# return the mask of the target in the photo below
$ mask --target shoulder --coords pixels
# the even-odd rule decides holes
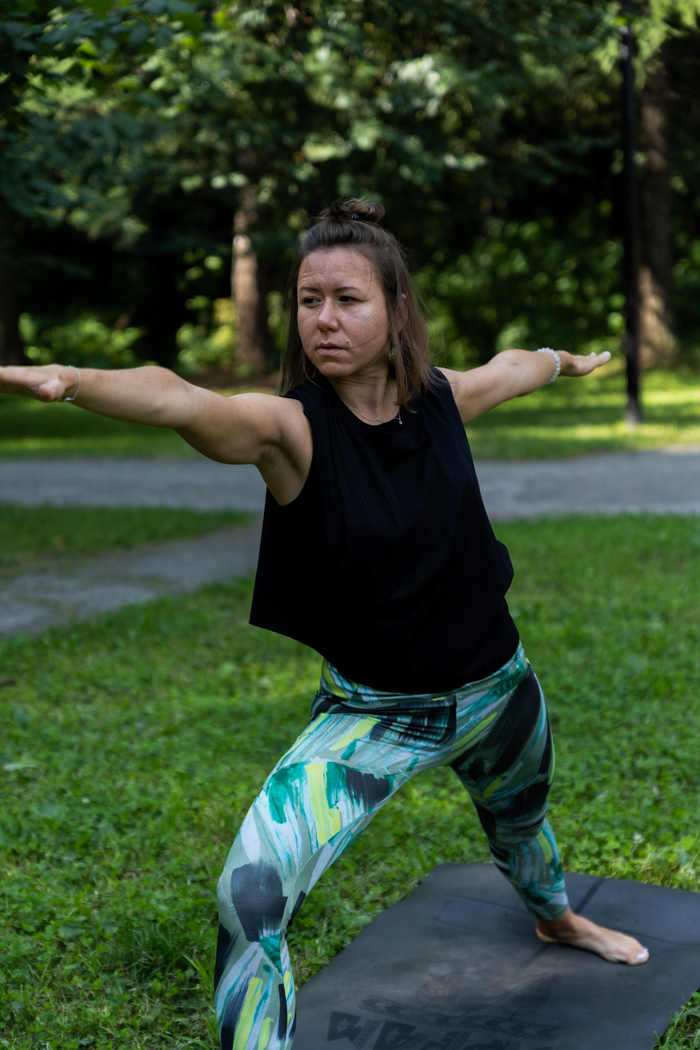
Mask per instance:
[[[510,367],[502,354],[498,354],[487,363],[465,371],[460,371],[444,368],[439,369],[448,384],[462,422],[466,424],[517,393],[510,390]]]
[[[428,403],[437,401],[442,407],[453,407],[455,403],[455,384],[453,378],[458,373],[453,373],[448,369],[434,367],[430,368],[430,384],[420,398],[427,399]]]
[[[458,387],[460,380],[464,373],[459,372],[442,367],[432,367],[431,372],[434,378],[434,388],[444,391],[449,389],[453,396],[455,391]]]
[[[328,392],[324,385],[322,377],[307,380],[302,384],[289,390],[283,395],[283,399],[290,399],[300,402],[303,406],[305,413],[320,408],[328,406],[331,400]]]

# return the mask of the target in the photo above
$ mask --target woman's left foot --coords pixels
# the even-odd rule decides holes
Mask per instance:
[[[564,915],[552,920],[544,920],[538,917],[536,921],[536,933],[538,938],[545,942],[566,945],[594,953],[611,962],[619,962],[631,965],[642,965],[649,960],[649,952],[636,939],[622,933],[599,926],[589,920],[574,914],[570,909]]]

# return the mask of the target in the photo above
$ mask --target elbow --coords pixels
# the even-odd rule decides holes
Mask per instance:
[[[507,349],[498,353],[494,359],[503,370],[504,380],[512,390],[511,397],[522,396],[536,388],[532,383],[532,377],[526,367],[526,351],[515,349]]]

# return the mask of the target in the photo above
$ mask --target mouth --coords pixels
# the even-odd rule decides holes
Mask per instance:
[[[322,344],[317,347],[317,353],[323,356],[332,356],[343,351],[345,348],[330,344],[328,345]]]

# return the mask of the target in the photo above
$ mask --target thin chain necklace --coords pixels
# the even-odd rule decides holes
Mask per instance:
[[[400,406],[397,413],[397,415],[391,420],[371,419],[365,416],[356,409],[349,409],[355,414],[361,418],[362,420],[372,424],[380,424],[386,422],[398,420],[399,424],[403,425],[400,413]]]

